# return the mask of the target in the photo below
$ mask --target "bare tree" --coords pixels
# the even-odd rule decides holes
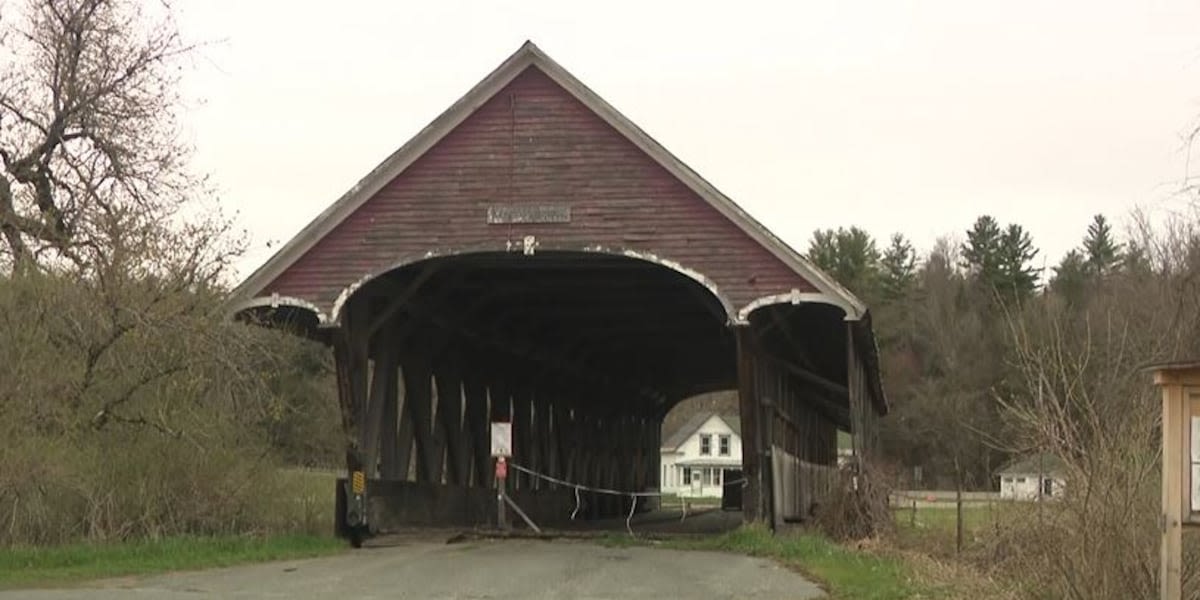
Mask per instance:
[[[156,6],[130,0],[28,0],[16,14],[6,13],[0,24],[0,232],[6,257],[13,268],[66,264],[90,271],[100,266],[142,259],[135,249],[172,229],[160,226],[171,221],[198,189],[198,180],[187,173],[188,149],[180,142],[175,115],[179,107],[178,78],[190,46],[182,40],[166,6]]]
[[[1089,286],[1089,301],[1083,306],[1053,293],[1009,316],[1008,357],[1013,366],[1014,394],[997,397],[1007,424],[1009,450],[1016,453],[1040,452],[1059,458],[1067,486],[1054,502],[1038,507],[1045,519],[1013,519],[997,547],[992,563],[1011,563],[1010,572],[1027,573],[1026,579],[1048,597],[1087,599],[1149,597],[1157,588],[1160,415],[1158,397],[1143,367],[1149,363],[1192,357],[1200,350],[1200,232],[1194,219],[1178,219],[1156,229],[1136,214],[1129,242],[1144,255],[1136,264],[1129,263]],[[1189,598],[1200,594],[1200,569],[1186,568],[1184,575]],[[1198,548],[1191,539],[1187,545],[1188,565],[1195,565]]]
[[[13,12],[0,0],[0,280],[0,444],[0,544],[238,531],[294,526],[268,498],[277,453],[290,449],[289,460],[320,462],[328,449],[320,439],[337,440],[336,406],[328,396],[327,353],[283,334],[224,320],[219,309],[228,268],[244,247],[226,219],[211,205],[203,181],[188,172],[189,147],[181,143],[176,118],[181,106],[178,82],[192,47],[182,40],[166,5],[132,0],[26,0]]]

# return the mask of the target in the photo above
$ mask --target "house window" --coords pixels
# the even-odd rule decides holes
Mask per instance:
[[[1025,483],[1026,479],[1027,478],[1022,477],[1018,477],[1016,480],[1016,483],[1020,484],[1021,483]]]
[[[720,456],[730,456],[730,450],[731,440],[730,435],[721,435],[719,438],[719,447],[718,451]]]
[[[1013,483],[1013,478],[1011,477],[1004,477],[1003,480],[1004,483]]]
[[[691,467],[683,467],[682,475],[682,479],[681,483],[684,485],[687,485],[691,483]]]
[[[705,434],[700,436],[700,455],[712,455],[711,441],[712,443],[711,435]]]
[[[1053,480],[1049,478],[1042,479],[1042,495],[1049,497],[1053,495]]]

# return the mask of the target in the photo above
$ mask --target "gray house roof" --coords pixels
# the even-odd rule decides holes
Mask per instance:
[[[712,417],[716,416],[726,423],[732,431],[740,436],[740,417],[725,416],[710,412],[705,412],[694,415],[669,436],[665,440],[661,446],[663,450],[676,450],[707,421]]]

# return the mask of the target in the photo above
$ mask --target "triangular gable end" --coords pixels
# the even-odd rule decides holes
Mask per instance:
[[[318,216],[239,286],[233,294],[235,300],[247,300],[259,294],[346,219],[531,66],[535,67],[632,143],[679,181],[797,274],[816,288],[825,301],[841,307],[850,321],[864,316],[865,307],[851,294],[788,246],[587,87],[547,56],[531,42],[526,42],[521,48],[469,92]],[[743,316],[755,307],[747,306],[742,310]]]

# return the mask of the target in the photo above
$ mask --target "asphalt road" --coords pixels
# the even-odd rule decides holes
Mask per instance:
[[[213,570],[107,580],[68,589],[17,590],[0,592],[0,600],[125,600],[199,600],[221,598],[358,599],[405,598],[506,599],[565,598],[663,599],[670,598],[707,599],[745,598],[804,599],[824,597],[820,589],[792,571],[765,560],[712,552],[688,552],[640,547],[610,548],[578,541],[524,540],[481,540],[452,544],[430,541],[359,550],[327,558],[279,562]]]

